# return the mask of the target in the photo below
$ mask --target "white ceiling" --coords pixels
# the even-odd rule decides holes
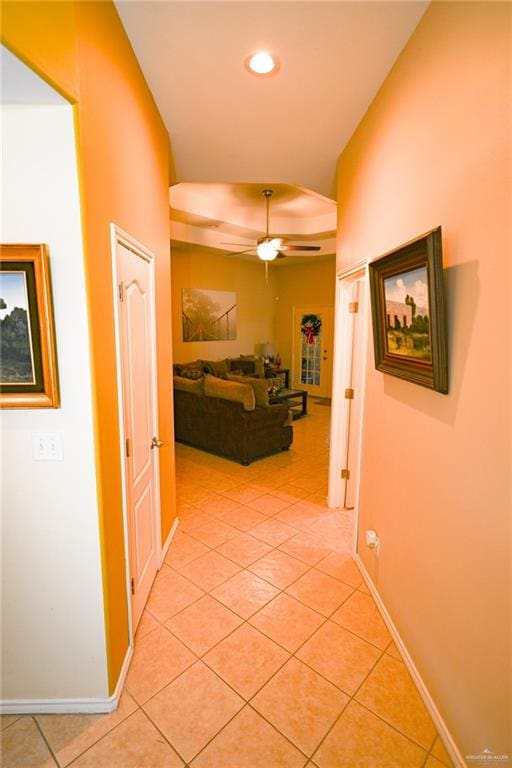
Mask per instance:
[[[336,160],[429,3],[425,2],[262,2],[144,2],[119,0],[116,6],[170,135],[178,181],[284,183],[305,187],[333,197]],[[280,58],[280,69],[274,77],[258,79],[246,71],[243,60],[258,48],[268,48]]]
[[[171,188],[171,239],[233,253],[250,246],[264,233],[264,202],[260,192],[267,186],[275,190],[270,209],[270,232],[296,243],[314,242],[322,247],[318,254],[289,255],[280,266],[316,259],[335,252],[336,207],[334,186],[337,159],[425,10],[429,2],[404,1],[348,2],[311,0],[235,2],[117,0],[117,9],[170,135],[178,184]],[[278,56],[281,65],[276,75],[258,80],[244,68],[245,57],[263,47]]]

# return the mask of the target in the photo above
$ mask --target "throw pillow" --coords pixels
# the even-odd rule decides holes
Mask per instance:
[[[202,362],[199,360],[180,365],[179,374],[182,377],[189,379],[200,379],[203,375]]]
[[[209,361],[203,360],[202,363],[204,372],[219,378],[225,378],[226,373],[229,371],[228,361],[226,358],[221,360],[213,361]]]
[[[265,379],[260,379],[252,377],[245,377],[237,375],[233,373],[226,374],[226,378],[231,381],[236,381],[249,384],[253,389],[255,397],[256,406],[268,406],[269,402],[268,381]]]
[[[259,378],[265,378],[264,360],[253,355],[240,355],[239,359],[230,359],[230,365],[231,371],[238,370],[242,370],[243,374],[253,376]]]
[[[242,403],[245,410],[250,411],[255,410],[255,396],[253,388],[248,384],[244,384],[232,381],[224,380],[207,374],[205,377],[205,395]]]
[[[176,390],[186,391],[191,392],[198,395],[204,395],[204,377],[196,379],[192,379],[180,376],[173,376],[173,385]]]

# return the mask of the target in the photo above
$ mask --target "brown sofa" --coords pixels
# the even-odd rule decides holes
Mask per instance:
[[[209,451],[238,460],[244,465],[249,465],[254,459],[289,448],[293,439],[293,428],[289,424],[290,419],[287,406],[282,404],[263,406],[257,406],[252,410],[245,410],[243,403],[203,394],[199,391],[185,391],[174,386],[174,415],[176,440]]]

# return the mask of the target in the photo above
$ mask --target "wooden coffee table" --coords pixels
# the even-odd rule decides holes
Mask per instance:
[[[293,419],[297,419],[307,414],[307,402],[308,392],[304,390],[290,389],[283,389],[274,395],[269,395],[269,403],[272,404],[286,402],[293,413]]]

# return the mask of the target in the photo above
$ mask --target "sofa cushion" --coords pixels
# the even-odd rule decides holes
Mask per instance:
[[[226,378],[231,381],[236,381],[242,383],[246,383],[250,385],[254,391],[256,406],[269,406],[269,394],[268,389],[269,383],[267,379],[261,379],[253,377],[243,376],[237,375],[233,373],[227,373]]]
[[[205,395],[242,403],[243,406],[246,411],[251,411],[255,410],[255,396],[253,388],[248,384],[225,380],[207,374],[205,377]]]
[[[231,371],[237,370],[241,370],[244,375],[248,375],[260,378],[265,378],[264,360],[253,355],[240,355],[240,358],[230,359],[229,363]]]
[[[194,361],[182,364],[176,364],[175,368],[176,374],[182,377],[189,379],[200,379],[203,375],[203,368],[201,359]]]
[[[227,359],[223,359],[214,361],[202,360],[203,372],[224,379],[229,370],[229,363]]]
[[[174,388],[179,390],[192,392],[198,395],[204,395],[204,377],[202,376],[196,379],[192,379],[180,376],[175,375],[173,378],[173,384]]]

